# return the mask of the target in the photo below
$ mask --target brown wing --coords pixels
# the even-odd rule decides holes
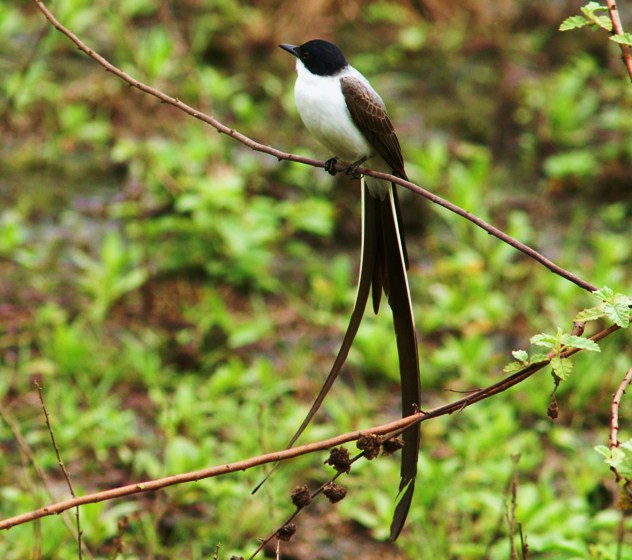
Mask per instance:
[[[354,122],[372,146],[397,176],[407,179],[400,145],[392,124],[380,99],[370,87],[356,78],[349,76],[341,78],[341,88],[349,111]]]

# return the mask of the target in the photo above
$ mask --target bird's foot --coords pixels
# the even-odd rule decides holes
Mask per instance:
[[[360,166],[368,159],[366,155],[356,161],[346,168],[345,173],[351,176],[356,179],[359,179],[363,176],[357,172],[357,168]]]
[[[327,172],[332,176],[336,175],[337,171],[335,167],[338,161],[336,157],[333,157],[325,161],[324,167]]]

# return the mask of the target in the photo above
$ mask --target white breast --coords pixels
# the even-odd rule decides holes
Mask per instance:
[[[315,75],[308,71],[299,59],[296,67],[298,75],[295,86],[295,99],[298,111],[303,122],[316,139],[335,156],[343,162],[352,163],[361,158],[372,155],[372,148],[356,127],[347,108],[340,84],[340,75],[332,77]],[[364,79],[357,71],[350,67],[347,71],[355,73]]]

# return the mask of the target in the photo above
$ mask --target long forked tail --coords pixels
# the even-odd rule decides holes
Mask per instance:
[[[347,330],[335,361],[315,400],[301,425],[289,442],[287,448],[291,448],[307,427],[317,412],[343,367],[360,325],[371,290],[374,312],[378,312],[382,290],[386,293],[393,315],[399,360],[401,384],[402,415],[407,416],[419,410],[421,396],[417,342],[410,294],[406,272],[408,260],[395,185],[389,185],[387,196],[382,200],[371,195],[363,177],[362,182],[362,213],[363,219],[361,261],[356,299]],[[418,424],[403,431],[404,447],[402,451],[401,478],[399,489],[401,496],[395,510],[391,526],[391,539],[395,540],[399,535],[406,519],[414,491],[419,445],[420,428]],[[275,466],[253,492],[257,491],[274,471]]]

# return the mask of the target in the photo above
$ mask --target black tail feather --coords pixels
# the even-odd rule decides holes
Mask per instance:
[[[416,413],[420,406],[421,390],[420,383],[418,349],[412,306],[406,272],[407,257],[399,220],[397,193],[393,184],[387,198],[381,202],[381,219],[384,249],[384,276],[383,284],[387,289],[388,301],[392,311],[398,351],[401,385],[402,417]],[[419,448],[420,428],[418,424],[406,429],[403,433],[404,446],[402,450],[400,492],[406,489],[397,506],[391,529],[391,539],[397,538],[404,524],[414,489]]]

